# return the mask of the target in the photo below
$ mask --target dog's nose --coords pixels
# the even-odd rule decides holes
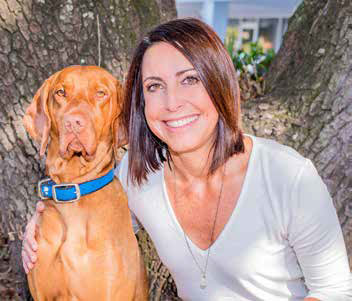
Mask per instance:
[[[72,131],[76,132],[80,132],[81,129],[84,128],[85,124],[84,118],[82,116],[76,115],[69,115],[64,117],[64,125],[66,129],[67,130],[71,132]]]

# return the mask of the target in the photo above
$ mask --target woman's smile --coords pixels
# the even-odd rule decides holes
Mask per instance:
[[[166,125],[172,129],[174,129],[183,128],[191,125],[197,121],[199,117],[199,114],[195,115],[189,116],[167,120],[164,121]]]

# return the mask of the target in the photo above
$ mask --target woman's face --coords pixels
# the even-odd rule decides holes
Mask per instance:
[[[212,146],[216,133],[216,126],[219,116],[208,94],[201,81],[197,72],[189,61],[184,57],[182,53],[168,43],[160,42],[147,49],[142,62],[142,72],[143,90],[145,101],[145,116],[149,127],[154,134],[161,140],[168,145],[170,152],[185,153],[194,151],[203,148],[206,150]]]

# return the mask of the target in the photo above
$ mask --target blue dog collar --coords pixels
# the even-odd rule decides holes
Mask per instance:
[[[38,183],[38,193],[40,198],[44,200],[47,199],[53,199],[59,203],[73,202],[79,200],[81,196],[87,195],[96,191],[102,188],[108,184],[113,181],[114,175],[114,170],[112,169],[105,175],[99,178],[86,182],[79,184],[71,183],[67,183],[57,184],[49,178],[42,180]]]

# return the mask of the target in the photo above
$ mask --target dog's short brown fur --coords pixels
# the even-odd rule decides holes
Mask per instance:
[[[34,268],[28,275],[30,290],[35,300],[124,300],[147,300],[147,282],[144,268],[132,227],[131,219],[126,196],[118,180],[116,179],[100,190],[85,196],[73,203],[58,204],[52,200],[46,201],[46,208],[43,213],[36,238],[38,242],[38,260]],[[47,79],[37,92],[23,119],[25,127],[34,140],[40,143],[40,155],[44,154],[47,147],[46,170],[51,179],[57,183],[82,183],[103,176],[114,167],[114,150],[123,143],[123,136],[119,131],[119,118],[122,102],[122,89],[118,81],[109,73],[101,68],[93,66],[72,66],[59,71]]]

